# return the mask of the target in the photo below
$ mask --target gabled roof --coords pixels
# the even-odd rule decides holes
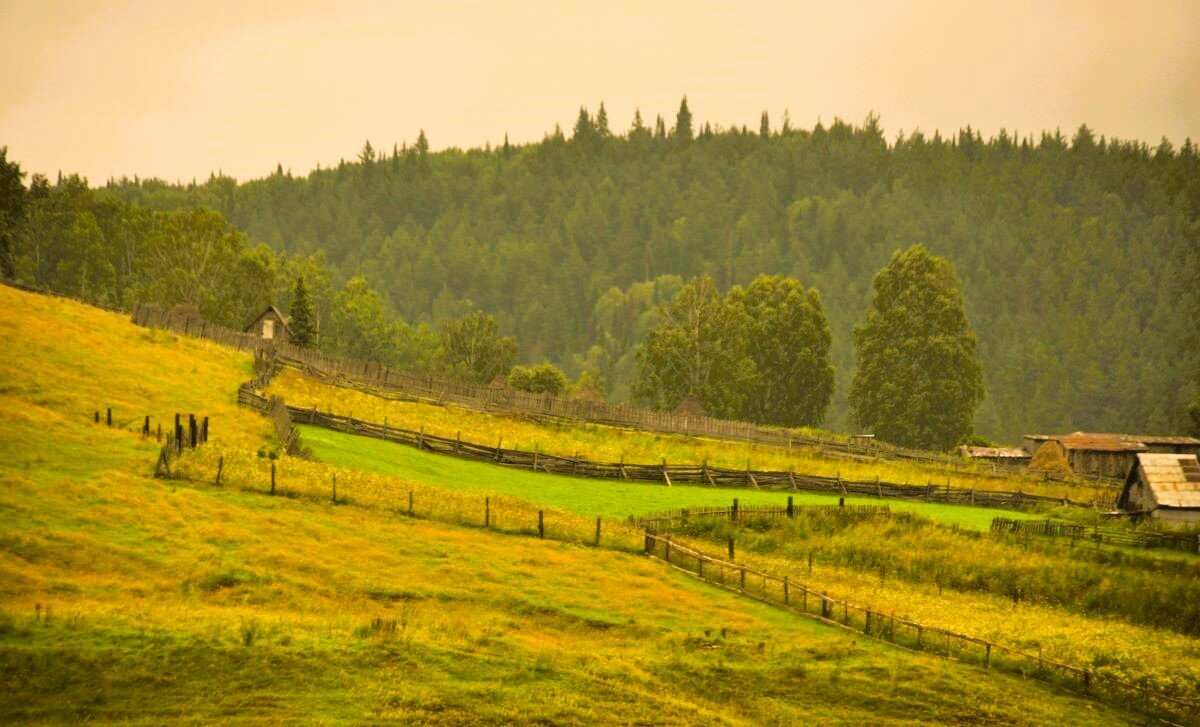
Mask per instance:
[[[246,332],[265,316],[266,314],[271,313],[280,321],[290,336],[291,333],[289,325],[290,317],[285,315],[275,305],[268,305],[265,309],[244,327],[243,331]]]
[[[1153,493],[1159,507],[1174,508],[1200,509],[1200,462],[1194,454],[1139,453],[1137,457],[1138,467],[1132,468],[1126,482],[1126,491],[1140,470],[1142,479]]]

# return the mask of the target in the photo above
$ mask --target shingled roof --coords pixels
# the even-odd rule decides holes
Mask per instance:
[[[1138,467],[1131,471],[1129,477],[1133,479],[1140,468],[1142,479],[1153,493],[1159,507],[1195,509],[1200,509],[1200,462],[1196,455],[1186,454],[1141,453],[1137,454]]]

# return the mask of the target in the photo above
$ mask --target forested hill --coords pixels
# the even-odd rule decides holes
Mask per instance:
[[[977,432],[1010,441],[1026,431],[1114,430],[1179,431],[1188,427],[1186,404],[1194,394],[1197,249],[1200,245],[1200,164],[1196,148],[1107,141],[1083,127],[1069,139],[1057,133],[1017,139],[1005,134],[986,140],[969,129],[950,139],[911,134],[889,142],[874,117],[857,127],[840,122],[803,131],[765,122],[758,131],[696,129],[685,105],[675,122],[611,133],[606,117],[582,111],[572,134],[553,133],[537,144],[432,153],[423,134],[416,144],[381,154],[366,144],[356,160],[298,178],[283,171],[242,185],[223,177],[182,187],[147,181],[109,184],[120,197],[156,209],[209,205],[256,239],[292,257],[321,251],[339,279],[361,272],[411,322],[458,316],[473,305],[495,315],[503,330],[518,337],[523,360],[551,359],[574,373],[586,365],[606,375],[616,396],[628,391],[632,347],[641,337],[645,311],[680,287],[678,279],[709,272],[723,289],[761,273],[784,273],[820,290],[830,318],[838,383],[827,426],[846,428],[846,394],[854,364],[852,329],[864,316],[872,277],[896,250],[918,242],[953,262],[962,281],[970,321],[979,337],[987,396],[976,417]]]

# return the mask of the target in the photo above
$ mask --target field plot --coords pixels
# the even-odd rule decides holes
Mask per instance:
[[[582,514],[626,518],[660,510],[711,505],[729,505],[734,497],[744,504],[785,504],[789,493],[737,488],[719,488],[685,485],[672,486],[566,477],[511,469],[457,459],[387,442],[301,425],[301,440],[321,461],[459,490],[502,493]],[[849,504],[887,504],[892,510],[918,512],[941,521],[977,530],[986,530],[994,517],[1027,518],[1034,516],[1025,513],[995,509],[849,497],[844,500]],[[791,494],[797,504],[836,504],[839,497],[815,493],[796,492]]]
[[[508,447],[605,462],[671,463],[708,464],[720,467],[789,470],[807,474],[861,480],[879,479],[896,483],[948,485],[955,487],[1034,493],[1086,502],[1099,498],[1112,498],[1112,487],[1079,480],[1066,483],[1048,481],[1036,476],[998,476],[884,460],[853,460],[825,457],[813,450],[797,448],[791,451],[775,447],[638,431],[582,423],[554,425],[470,411],[449,405],[442,406],[385,399],[353,389],[317,382],[287,367],[272,381],[267,393],[283,396],[289,405],[352,416],[363,420],[448,437],[462,436],[465,440],[492,445],[502,442]]]
[[[51,723],[87,721],[153,724],[181,721],[508,723],[651,722],[669,724],[962,722],[1008,724],[1120,724],[1133,716],[1029,682],[864,641],[699,583],[624,551],[503,534],[408,517],[388,502],[412,489],[457,509],[456,491],[285,457],[277,460],[279,497],[261,491],[272,461],[257,454],[277,447],[265,418],[234,406],[236,384],[250,376],[249,358],[202,343],[136,330],[118,316],[0,288],[0,332],[18,344],[1,363],[4,403],[0,413],[0,720]],[[136,432],[148,414],[154,422],[192,411],[210,416],[213,442],[176,460],[177,472],[193,479],[159,480],[150,476],[159,445]],[[500,497],[497,514],[517,521],[544,507]],[[348,490],[335,506],[324,492],[335,473]],[[224,458],[224,484],[212,485],[212,466]],[[92,420],[112,406],[115,427]]]

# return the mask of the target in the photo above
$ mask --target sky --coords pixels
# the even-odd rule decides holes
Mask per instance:
[[[900,131],[951,134],[968,125],[989,136],[1003,129],[1023,135],[1060,128],[1068,137],[1084,122],[1100,135],[1147,142],[1200,140],[1200,0],[1091,1],[739,2],[401,2],[277,0],[186,2],[175,0],[0,0],[0,143],[27,173],[83,173],[94,185],[123,176],[158,177],[171,181],[203,180],[217,170],[244,180],[264,176],[279,164],[297,174],[355,157],[367,139],[379,150],[415,140],[422,128],[434,149],[538,141],[557,124],[569,131],[581,105],[594,111],[603,100],[614,131],[627,130],[636,108],[650,124],[660,113],[671,124],[684,94],[698,123],[757,126],[764,109],[777,127],[786,109],[794,126],[810,127],[819,120],[861,121],[874,111],[890,139]]]

